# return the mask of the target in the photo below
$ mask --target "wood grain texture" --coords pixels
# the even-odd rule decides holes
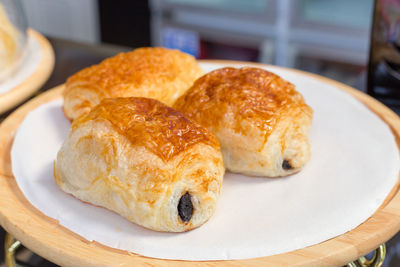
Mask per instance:
[[[95,242],[90,242],[59,225],[57,221],[46,216],[32,206],[25,198],[19,189],[11,172],[10,151],[14,133],[28,112],[40,105],[54,99],[59,98],[64,87],[60,86],[43,94],[24,105],[8,117],[0,126],[0,222],[3,227],[32,251],[55,263],[64,266],[204,266],[291,266],[341,266],[369,252],[398,232],[400,228],[400,194],[398,190],[399,183],[394,187],[379,210],[370,218],[355,229],[340,236],[312,246],[286,253],[272,256],[244,260],[199,262],[155,259],[142,256],[132,253],[107,247]],[[309,73],[293,70],[304,75],[317,79],[341,89],[357,98],[385,121],[391,127],[399,146],[400,134],[400,119],[396,114],[379,102],[370,97],[343,84]],[[213,62],[230,65],[244,62],[215,61]],[[254,66],[266,66],[253,63],[245,63]],[[369,192],[358,192],[361,194]]]
[[[18,85],[9,91],[5,93],[0,95],[0,114],[10,109],[20,103],[26,99],[39,89],[45,83],[49,77],[54,67],[54,53],[52,48],[48,40],[39,33],[29,28],[27,32],[29,38],[33,38],[39,43],[41,50],[41,59],[38,66],[32,74],[26,79]]]

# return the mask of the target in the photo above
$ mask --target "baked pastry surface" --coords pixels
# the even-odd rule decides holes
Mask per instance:
[[[179,96],[182,95],[203,72],[197,63],[194,57],[179,51],[158,47],[154,48],[139,48],[127,53],[121,53],[98,64],[84,69],[67,79],[64,95],[64,105],[63,107],[66,117],[72,120],[81,115],[87,113],[104,98],[127,97],[147,97],[156,99],[168,105],[172,105]]]
[[[308,138],[308,133],[312,119],[312,110],[305,102],[301,94],[295,90],[295,86],[276,75],[263,69],[246,67],[239,69],[228,67],[213,71],[199,78],[187,92],[176,101],[174,108],[182,112],[189,118],[199,123],[216,134],[221,146],[225,166],[228,170],[249,175],[275,177],[288,175],[297,172],[303,167],[310,157],[310,146]]]
[[[61,189],[84,201],[115,211],[135,223],[150,229],[159,231],[178,232],[187,231],[199,226],[208,220],[215,211],[217,199],[219,195],[224,173],[222,154],[216,137],[206,129],[190,121],[179,112],[154,99],[136,98],[125,98],[105,99],[89,113],[74,120],[71,131],[58,153],[54,168],[55,181]]]

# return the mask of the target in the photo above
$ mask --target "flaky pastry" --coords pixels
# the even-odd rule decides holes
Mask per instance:
[[[127,97],[147,97],[156,99],[168,105],[172,105],[177,98],[182,95],[203,72],[197,63],[194,57],[179,51],[158,47],[154,48],[139,48],[127,53],[121,53],[98,64],[84,69],[67,79],[64,95],[64,105],[63,107],[66,117],[72,120],[83,114],[87,113],[104,98]]]
[[[297,172],[303,167],[310,157],[310,146],[308,138],[308,133],[312,119],[312,110],[305,102],[301,94],[295,90],[295,86],[276,75],[263,69],[246,67],[238,69],[228,67],[213,71],[199,78],[187,92],[176,101],[174,108],[182,112],[189,118],[197,122],[216,134],[221,146],[225,166],[228,170],[254,176],[267,176],[271,177],[284,176]]]
[[[135,223],[150,229],[160,231],[177,232],[188,231],[205,223],[215,211],[224,173],[222,154],[216,137],[206,129],[186,118],[180,113],[154,99],[133,97],[135,98],[126,98],[105,99],[88,113],[74,120],[71,131],[58,153],[54,169],[55,181],[61,189],[84,201],[115,211]]]

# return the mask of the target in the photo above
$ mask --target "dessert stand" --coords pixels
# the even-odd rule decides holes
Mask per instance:
[[[385,256],[385,248],[382,244],[388,240],[400,230],[400,205],[399,180],[387,196],[383,204],[370,218],[354,229],[344,234],[318,244],[286,253],[264,257],[241,260],[213,261],[189,261],[156,259],[142,256],[134,253],[111,248],[96,242],[90,242],[65,228],[59,225],[57,221],[48,217],[33,207],[25,198],[15,181],[11,168],[10,151],[15,133],[25,116],[32,110],[44,103],[60,98],[65,85],[61,85],[27,102],[9,116],[0,126],[0,223],[9,234],[6,238],[6,256],[7,266],[15,266],[13,254],[21,243],[32,251],[57,264],[64,266],[134,266],[138,265],[161,266],[223,266],[227,265],[238,266],[344,266],[381,266]],[[388,108],[371,97],[344,84],[316,75],[296,70],[299,74],[309,76],[334,86],[350,94],[366,105],[371,111],[375,113],[391,128],[400,150],[400,118]],[[227,65],[236,64],[244,64],[244,62],[222,61],[202,61]],[[362,256],[376,249],[374,257],[369,261]],[[265,67],[265,65],[245,62],[246,66]],[[368,192],[353,192],[357,194],[368,194]]]

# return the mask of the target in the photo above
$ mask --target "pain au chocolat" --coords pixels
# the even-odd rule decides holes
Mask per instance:
[[[214,213],[225,170],[219,144],[215,136],[205,128],[187,119],[179,112],[154,99],[133,97],[127,98],[104,99],[86,115],[81,116],[73,121],[71,131],[57,155],[54,174],[56,182],[61,189],[84,201],[115,211],[138,225],[158,231],[177,232],[188,231],[205,223]]]
[[[199,78],[187,92],[176,101],[174,108],[182,112],[189,118],[197,122],[216,134],[221,146],[225,166],[228,170],[249,175],[274,177],[285,176],[299,171],[310,158],[310,146],[308,134],[312,119],[312,110],[305,102],[301,94],[295,90],[295,86],[276,75],[263,69],[248,67],[238,69],[228,67],[215,70]]]
[[[127,97],[147,97],[156,99],[168,105],[172,105],[177,98],[184,93],[203,72],[197,63],[194,57],[185,53],[179,51],[159,47],[153,48],[148,47],[146,48],[139,48],[127,53],[121,53],[98,64],[84,69],[67,79],[64,94],[64,102],[63,109],[65,114],[68,119],[72,120],[83,114],[86,114],[104,98]]]

